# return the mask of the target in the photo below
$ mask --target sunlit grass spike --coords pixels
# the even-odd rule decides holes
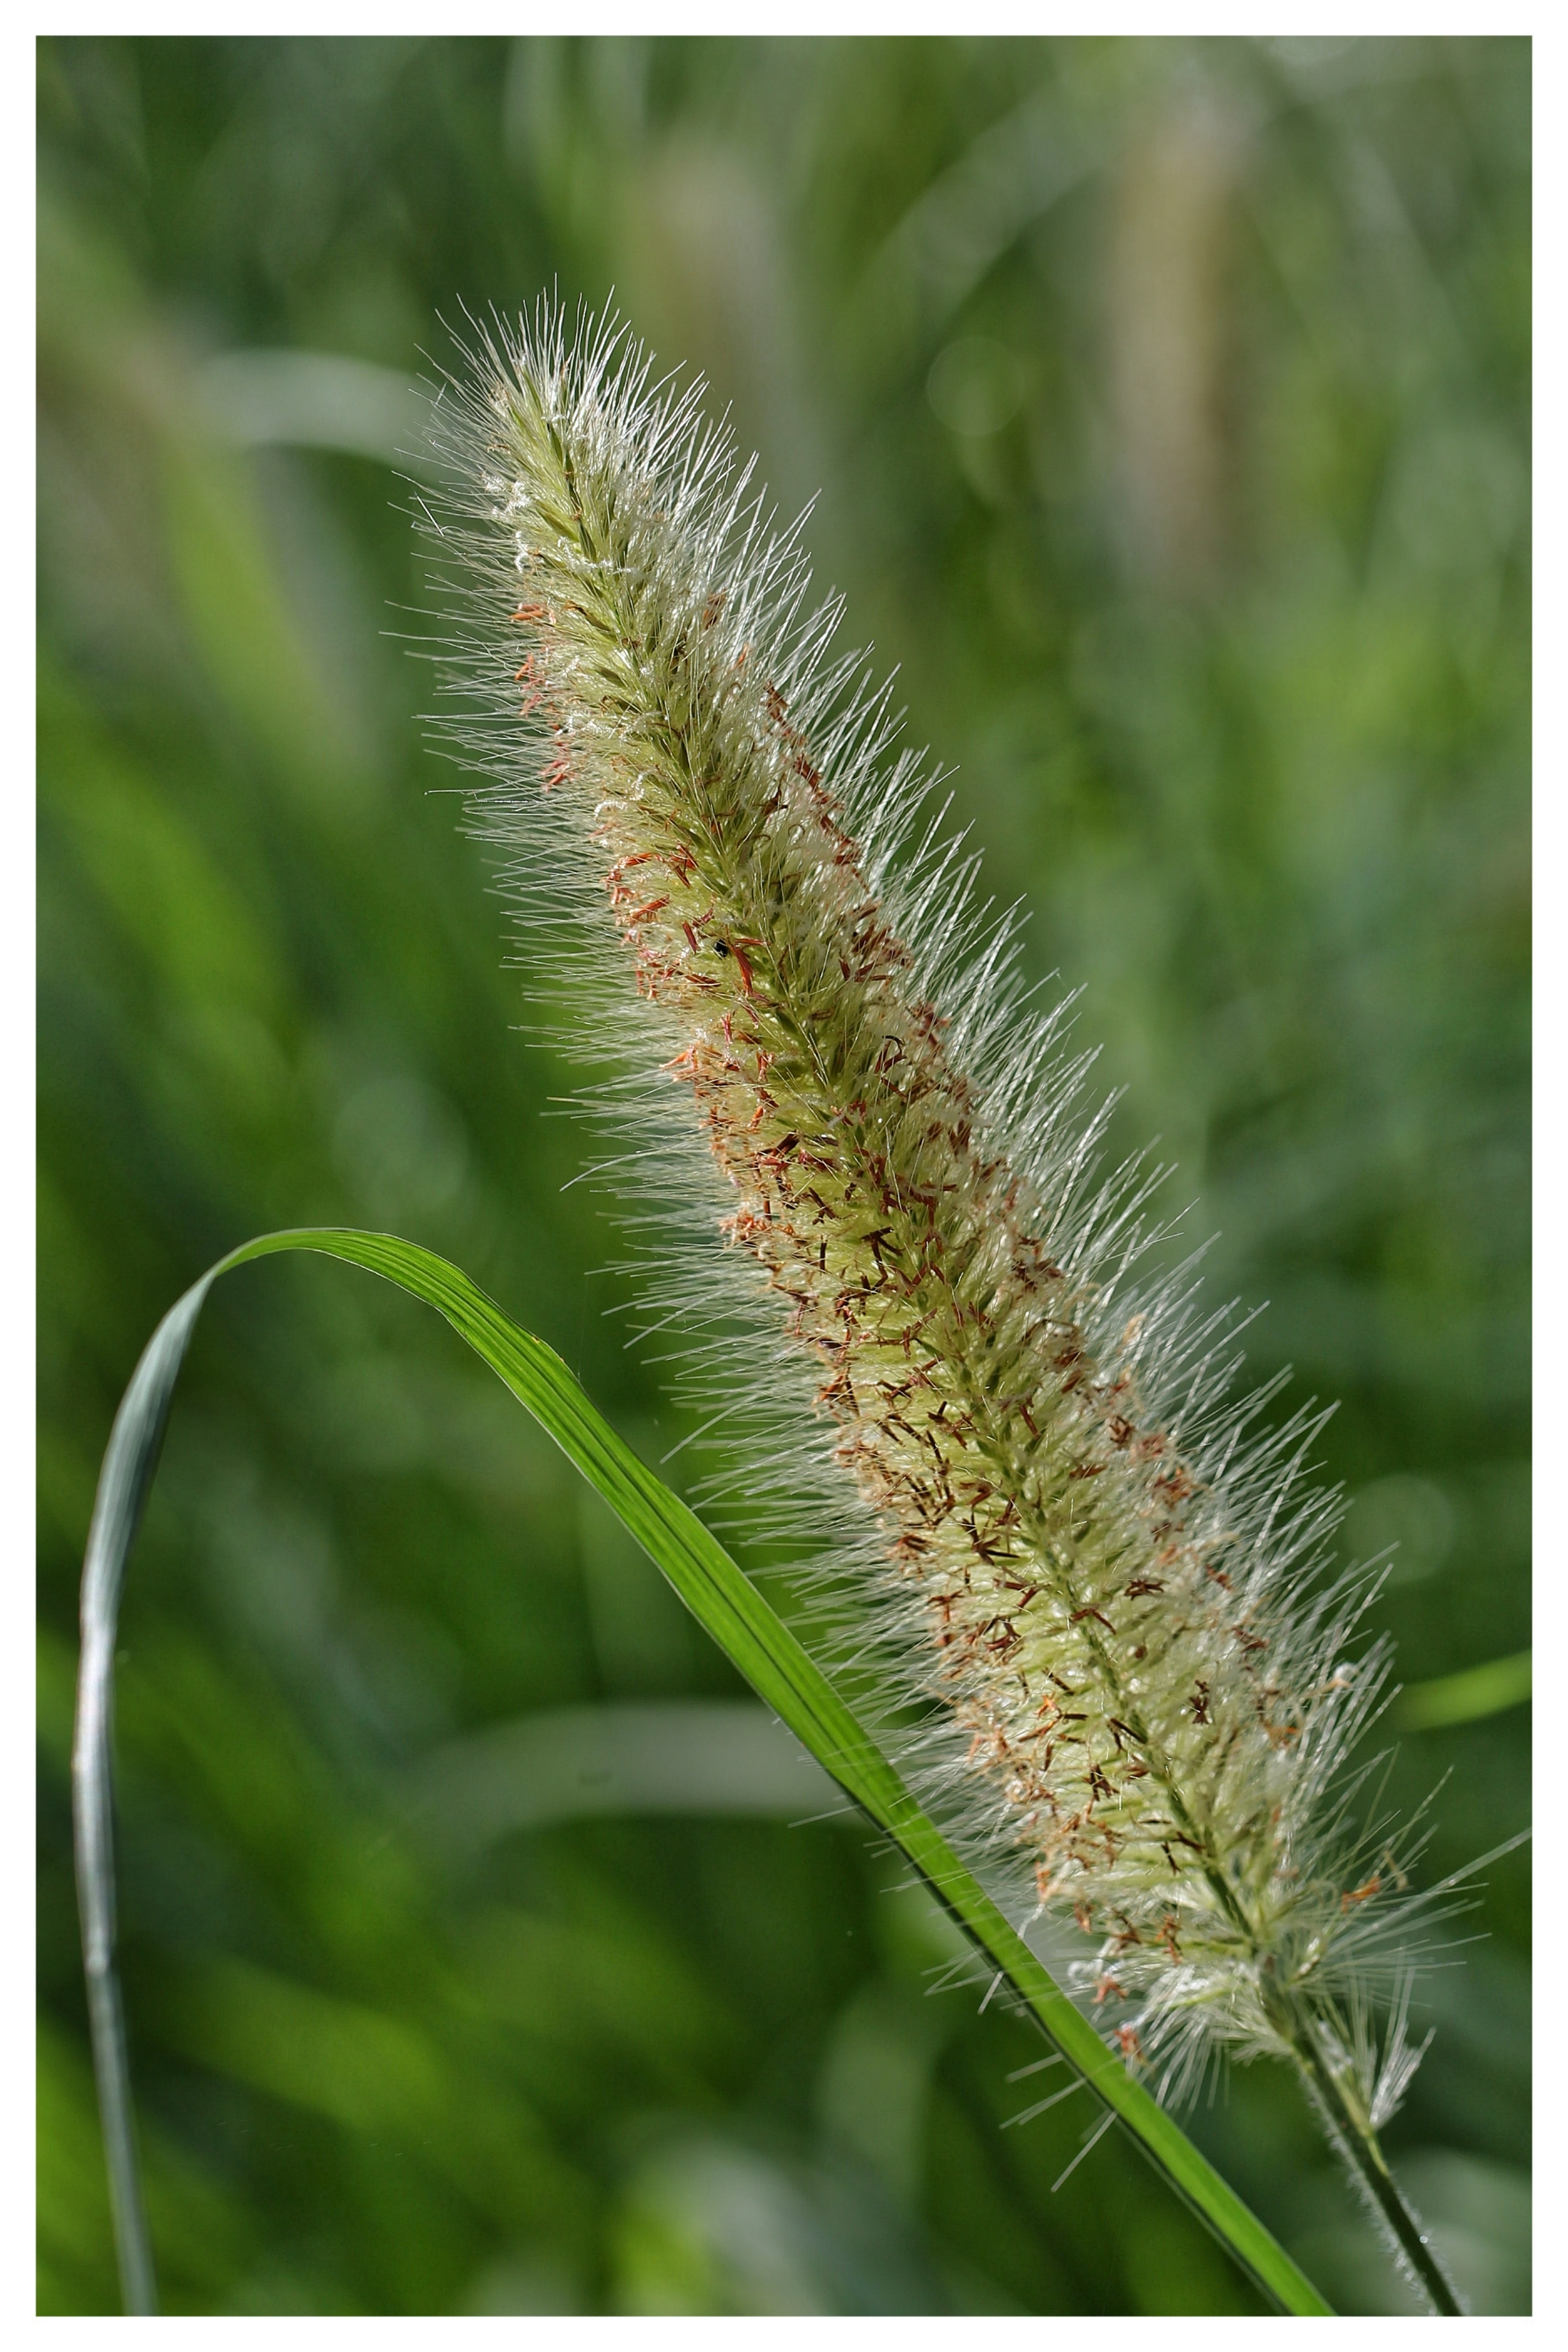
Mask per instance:
[[[486,772],[476,822],[512,859],[505,884],[539,945],[577,927],[560,962],[571,1042],[602,1053],[612,1076],[593,1107],[626,1127],[622,1197],[666,1235],[643,1266],[658,1326],[689,1330],[687,1376],[745,1465],[731,1483],[810,1549],[838,1650],[887,1709],[919,1703],[927,1727],[906,1758],[923,1795],[1019,1911],[1052,1907],[1083,1933],[1075,1982],[1116,2059],[1173,2101],[1195,2091],[1217,2052],[1288,2060],[1434,2305],[1457,2307],[1376,2142],[1415,2066],[1402,2028],[1365,2029],[1379,2001],[1396,2021],[1430,1896],[1413,1885],[1417,1843],[1358,1811],[1349,1755],[1382,1705],[1390,1659],[1360,1629],[1376,1579],[1330,1565],[1340,1503],[1310,1481],[1319,1410],[1270,1418],[1270,1391],[1238,1391],[1237,1318],[1202,1303],[1194,1264],[1146,1278],[1155,1171],[1142,1157],[1103,1174],[1098,1154],[1109,1108],[1084,1105],[1090,1061],[1069,1044],[1069,1006],[1036,1010],[1019,979],[1016,923],[977,897],[976,860],[932,818],[933,772],[894,745],[888,688],[835,647],[840,601],[813,602],[800,522],[779,524],[723,429],[608,315],[577,324],[543,301],[532,318],[484,333],[435,409],[434,438],[450,472],[432,544],[454,617],[447,746]]]

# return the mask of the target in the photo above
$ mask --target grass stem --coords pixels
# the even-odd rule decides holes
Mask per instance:
[[[1311,2102],[1356,2180],[1397,2245],[1406,2264],[1438,2315],[1464,2316],[1464,2309],[1413,2211],[1405,2200],[1390,2170],[1375,2130],[1358,2112],[1321,2051],[1309,2019],[1298,2016],[1286,2036]]]

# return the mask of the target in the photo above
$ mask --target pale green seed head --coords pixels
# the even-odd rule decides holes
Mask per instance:
[[[650,362],[606,324],[569,338],[549,308],[516,332],[487,338],[437,413],[453,485],[438,542],[465,625],[457,674],[491,716],[455,731],[502,780],[482,809],[486,829],[528,860],[525,898],[566,896],[582,927],[598,1006],[632,1067],[657,1073],[706,1159],[675,1166],[695,1223],[721,1228],[792,1476],[826,1449],[879,1657],[940,1711],[927,1742],[972,1847],[1023,1871],[1038,1905],[1061,1906],[1094,1940],[1082,1987],[1131,2060],[1159,2061],[1167,2089],[1189,2084],[1214,2043],[1281,2050],[1302,2003],[1323,2027],[1368,2112],[1412,2071],[1401,2024],[1383,2060],[1367,2034],[1360,1986],[1391,1942],[1407,1874],[1385,1844],[1350,1842],[1330,1783],[1377,1702],[1385,1664],[1348,1650],[1366,1590],[1322,1582],[1335,1503],[1301,1483],[1317,1417],[1267,1426],[1263,1395],[1235,1401],[1229,1312],[1205,1315],[1188,1268],[1143,1297],[1132,1286],[1150,1178],[1138,1164],[1096,1181],[1097,1118],[1078,1108],[1088,1059],[1066,1055],[1063,1013],[1034,1016],[1018,1001],[1010,926],[974,913],[972,865],[920,816],[933,780],[907,757],[888,765],[888,700],[829,652],[839,607],[810,608],[796,530],[778,534],[692,393],[650,387]],[[670,1189],[671,1110],[643,1099],[650,1179]],[[676,1258],[664,1288],[677,1307],[714,1279]],[[717,1381],[745,1390],[758,1368],[729,1363]]]

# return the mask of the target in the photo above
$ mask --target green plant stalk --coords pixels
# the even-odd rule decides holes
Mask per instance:
[[[1291,2002],[1289,2015],[1280,2020],[1311,2104],[1318,2113],[1332,2141],[1439,2315],[1465,2316],[1461,2304],[1391,2175],[1375,2130],[1319,2046],[1310,2015]]]
[[[1050,2041],[1247,2273],[1281,2310],[1294,2315],[1332,2315],[1332,2308],[1255,2215],[1103,2042],[952,1850],[823,1674],[708,1529],[616,1436],[553,1349],[517,1327],[460,1271],[432,1253],[393,1237],[330,1228],[261,1235],[218,1262],[170,1311],[147,1347],[116,1418],[100,1477],[84,1565],[81,1664],[73,1767],[78,1883],[94,2047],[122,2286],[129,2311],[154,2310],[153,2272],[131,2125],[129,2072],[114,1971],[114,1882],[110,1768],[112,1671],[120,1592],[186,1346],[213,1281],[244,1264],[284,1251],[312,1251],[363,1267],[435,1307],[501,1379],[595,1487],[762,1698],[907,1858],[950,1914],[1023,2001]]]

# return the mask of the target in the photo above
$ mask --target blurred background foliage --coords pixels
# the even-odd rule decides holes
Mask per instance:
[[[526,1014],[483,856],[420,743],[431,676],[404,657],[426,623],[394,454],[418,445],[409,382],[446,349],[437,312],[614,289],[639,333],[705,372],[788,505],[823,491],[810,536],[853,626],[900,665],[914,738],[960,764],[956,807],[988,853],[992,887],[1028,897],[1030,964],[1086,986],[1123,1143],[1161,1135],[1215,1282],[1270,1300],[1252,1367],[1345,1400],[1322,1444],[1360,1554],[1399,1544],[1380,1617],[1410,1678],[1437,1677],[1527,1642],[1525,1077],[1529,49],[1522,40],[47,40],[41,44],[41,2306],[116,2305],[68,1841],[74,1589],[100,1449],[137,1352],[161,1312],[211,1258],[267,1226],[339,1220],[393,1228],[450,1255],[578,1367],[591,1394],[652,1460],[674,1440],[655,1374],[601,1311],[622,1297],[602,1202],[564,1188],[586,1150],[571,1123],[546,1116],[578,1074],[516,1033]],[[808,1773],[650,1570],[451,1334],[361,1276],[316,1263],[271,1264],[227,1284],[208,1309],[131,1581],[119,1679],[126,1996],[168,2305],[238,2312],[1242,2312],[1257,2306],[1222,2256],[1124,2144],[1110,2137],[1052,2194],[1085,2125],[1082,2100],[1007,2129],[1039,2044],[1001,2008],[941,1979],[946,1932],[855,1824],[821,1811]],[[1437,2040],[1391,2136],[1479,2309],[1528,2308],[1527,1916],[1524,1861],[1488,1874],[1484,1935],[1427,1989]],[[1193,2128],[1343,2308],[1406,2307],[1287,2082],[1236,2072]],[[1515,1831],[1527,1817],[1527,1709],[1405,1738],[1390,1793],[1434,1810],[1433,1875]]]

